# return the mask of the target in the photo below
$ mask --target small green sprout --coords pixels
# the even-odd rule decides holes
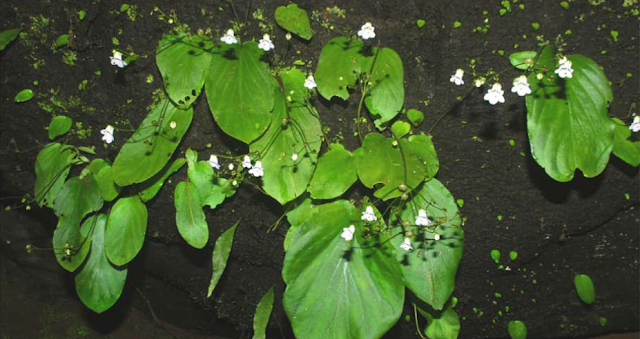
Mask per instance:
[[[460,28],[462,25],[462,23],[458,21],[455,21],[453,24],[454,29]]]
[[[616,30],[612,30],[610,33],[613,39],[613,41],[617,43],[618,42],[619,32]]]
[[[490,253],[492,259],[493,259],[496,264],[498,264],[501,256],[500,251],[496,249],[493,249]]]
[[[418,19],[416,22],[417,27],[419,28],[423,28],[425,26],[426,22],[426,21],[422,19]]]
[[[569,3],[566,1],[561,1],[560,4],[561,7],[565,9],[565,10],[569,8]]]
[[[538,30],[540,28],[540,24],[536,22],[532,22],[534,23],[531,23],[531,26],[536,30]]]

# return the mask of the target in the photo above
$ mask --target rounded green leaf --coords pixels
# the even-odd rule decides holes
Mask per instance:
[[[521,70],[525,70],[530,67],[534,65],[535,57],[536,59],[537,52],[533,51],[524,51],[520,52],[514,53],[509,56],[509,60],[512,66],[516,68]]]
[[[305,192],[313,174],[322,139],[321,125],[314,110],[307,101],[308,90],[303,86],[305,74],[296,69],[279,72],[283,87],[271,87],[275,94],[275,105],[273,113],[273,123],[262,137],[250,145],[250,152],[259,154],[264,171],[263,182],[263,188],[268,194],[282,204],[289,202]],[[290,120],[285,124],[281,123],[284,118]],[[297,154],[297,160],[292,159],[293,154]],[[289,98],[285,99],[285,94]]]
[[[54,43],[54,48],[58,48],[65,47],[68,45],[69,39],[69,34],[63,34],[59,36]]]
[[[365,136],[362,147],[355,152],[358,177],[365,186],[371,188],[381,186],[374,193],[375,197],[387,200],[403,195],[400,185],[405,184],[409,190],[416,188],[425,180],[431,179],[437,172],[439,164],[433,143],[427,135],[414,135],[406,139],[401,139],[398,145],[394,147],[394,140],[377,133],[370,133]],[[400,150],[401,146],[404,154]]]
[[[366,61],[371,56],[371,51],[365,52],[363,40],[355,39],[352,40],[346,37],[339,37],[331,40],[324,46],[320,54],[316,71],[314,76],[317,83],[317,88],[319,92],[325,99],[329,100],[335,96],[339,97],[344,100],[347,100],[349,96],[348,88],[354,86],[361,73],[369,70]]]
[[[333,199],[345,193],[357,179],[357,175],[355,163],[355,159],[352,153],[347,150],[341,145],[337,144],[333,144],[330,151],[326,152],[319,158],[317,167],[309,186],[309,191],[313,199]]]
[[[44,205],[51,208],[54,208],[54,200],[57,194],[64,184],[70,170],[75,155],[70,146],[64,145],[57,143],[51,143],[44,146],[37,156],[35,167],[36,179],[34,193],[35,199],[40,207]]]
[[[109,215],[105,237],[105,251],[108,258],[115,266],[122,266],[128,263],[138,254],[144,243],[147,225],[147,208],[137,195],[119,198],[113,206]]]
[[[423,112],[420,111],[415,109],[409,109],[407,112],[407,117],[410,122],[414,127],[418,127],[424,120],[424,116]]]
[[[81,220],[88,214],[100,210],[103,204],[99,189],[95,181],[91,175],[87,175],[81,179],[80,177],[74,177],[68,180],[60,190],[56,196],[54,203],[54,212],[61,220],[65,219],[79,227]]]
[[[160,41],[157,49],[156,60],[157,65],[162,77],[165,88],[171,100],[183,109],[190,107],[199,95],[204,85],[205,79],[211,62],[213,46],[211,39],[207,39],[199,35],[192,35],[181,34],[177,35],[167,35]]]
[[[384,236],[377,241],[370,238],[366,239],[361,235],[364,227],[360,219],[360,212],[347,201],[342,200],[318,206],[318,213],[314,214],[301,225],[285,256],[283,271],[283,277],[287,287],[284,293],[283,304],[297,339],[320,339],[343,338],[373,339],[381,337],[400,317],[404,301],[404,289],[401,272],[393,250]],[[342,238],[343,229],[353,225],[357,228],[353,238],[349,243]]]
[[[188,169],[187,173],[190,182],[198,194],[198,200],[202,206],[211,193],[214,181],[214,174],[213,169],[207,161],[202,161],[198,162],[198,156],[197,152],[189,148],[186,153],[185,159],[187,159]]]
[[[615,127],[614,134],[614,138],[613,153],[618,157],[630,165],[636,167],[638,167],[640,163],[640,142],[629,140],[631,133],[628,126],[624,122],[617,118],[612,118]]]
[[[114,181],[120,186],[126,186],[144,181],[152,177],[162,169],[171,157],[191,123],[194,109],[182,110],[173,105],[169,100],[165,99],[156,104],[153,109],[142,122],[136,131],[122,147],[113,164]],[[171,121],[176,123],[176,129],[170,127]]]
[[[613,147],[614,133],[614,124],[608,116],[608,105],[613,98],[611,88],[601,67],[592,60],[580,55],[567,56],[573,64],[573,77],[565,79],[557,78],[552,81],[546,79],[538,80],[533,72],[528,78],[533,94],[526,96],[527,116],[527,125],[532,155],[538,164],[543,167],[549,176],[558,181],[565,182],[572,179],[576,169],[580,169],[586,177],[594,177],[601,173],[607,165]],[[541,64],[551,70],[555,69],[557,64],[550,47],[544,49],[539,59]]]
[[[393,134],[398,140],[406,135],[411,131],[411,127],[409,123],[403,121],[397,120],[399,121],[394,122],[391,128]]]
[[[246,143],[250,143],[262,135],[269,126],[271,119],[271,112],[274,105],[273,79],[269,72],[268,65],[262,59],[264,53],[255,42],[247,42],[242,45],[223,46],[214,51],[206,80],[205,88],[209,107],[217,124],[227,134]]]
[[[48,129],[49,138],[52,140],[59,136],[66,134],[70,129],[72,125],[72,119],[65,116],[61,115],[53,118],[50,123]]]
[[[438,317],[432,317],[425,329],[426,336],[430,339],[457,339],[460,331],[460,323],[458,315],[451,307],[447,307]]]
[[[588,275],[579,274],[574,276],[574,285],[577,293],[582,302],[588,304],[592,304],[595,300],[595,291],[593,283],[591,279]]]
[[[293,33],[306,40],[310,40],[313,35],[313,30],[311,29],[309,19],[306,10],[299,8],[297,4],[293,3],[286,6],[279,6],[275,12],[275,17],[276,23],[284,29]]]
[[[367,97],[365,101],[366,106],[372,115],[380,117],[376,120],[378,125],[392,120],[402,108],[404,101],[403,66],[402,61],[398,54],[393,50],[389,48],[382,48],[373,52],[378,54],[372,58],[374,62],[368,86],[369,88]],[[368,72],[368,69],[363,70]]]
[[[10,29],[4,30],[0,32],[0,51],[4,50],[9,43],[10,43],[17,38],[21,30],[20,28],[16,28],[14,29]]]
[[[255,312],[253,326],[254,334],[252,339],[266,339],[266,328],[268,324],[271,314],[273,306],[274,298],[274,289],[272,286],[266,294],[262,297],[257,306]]]
[[[83,233],[90,234],[92,244],[88,260],[76,276],[75,281],[76,292],[83,303],[94,312],[101,313],[113,306],[120,296],[124,287],[127,274],[127,268],[115,268],[109,261],[105,253],[105,226],[107,222],[107,217],[104,213],[90,218],[83,224]],[[84,228],[90,228],[86,232]]]
[[[20,103],[28,101],[32,99],[34,95],[34,92],[30,89],[25,89],[21,91],[15,96],[14,100],[16,103]]]
[[[213,251],[212,258],[212,264],[213,270],[212,275],[208,289],[207,297],[211,296],[216,286],[226,267],[228,258],[232,248],[234,235],[240,221],[237,221],[231,228],[227,230],[216,240]]]
[[[511,338],[512,339],[526,339],[527,337],[527,330],[526,326],[522,321],[518,320],[513,320],[508,323],[508,332]]]
[[[422,300],[437,310],[441,310],[454,290],[455,278],[459,263],[462,257],[464,233],[462,229],[460,215],[455,202],[450,192],[436,178],[424,183],[420,190],[413,192],[412,197],[404,206],[401,212],[399,221],[393,214],[390,221],[394,234],[402,233],[401,223],[407,221],[412,224],[404,230],[413,232],[414,236],[410,238],[413,250],[409,251],[398,250],[405,237],[397,236],[391,240],[396,249],[397,259],[401,264],[406,286]],[[431,222],[429,227],[414,225],[419,209],[425,210]],[[435,240],[438,234],[440,240]]]
[[[202,249],[208,241],[209,237],[209,230],[205,215],[202,209],[201,202],[198,190],[194,183],[182,181],[176,187],[174,193],[174,203],[176,210],[176,223],[180,234],[187,243],[197,249]]]
[[[101,169],[95,176],[96,181],[100,190],[102,197],[105,201],[111,201],[115,199],[118,195],[121,188],[115,184],[113,177],[113,170],[111,166],[107,165]]]

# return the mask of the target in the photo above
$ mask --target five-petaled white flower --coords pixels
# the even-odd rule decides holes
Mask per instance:
[[[363,39],[366,40],[371,38],[375,38],[375,36],[376,36],[374,31],[375,29],[370,22],[366,22],[361,28],[361,30],[356,34],[359,36]]]
[[[218,169],[219,171],[220,167],[217,156],[213,155],[210,155],[208,162],[212,168]]]
[[[264,38],[260,40],[259,43],[258,47],[263,50],[266,51],[268,51],[275,48],[275,47],[270,38],[269,34],[264,34],[263,37]]]
[[[292,161],[294,161],[294,162],[298,160],[298,155],[297,153],[293,153],[291,157]]]
[[[348,226],[350,227],[344,228],[343,227],[343,232],[341,235],[341,236],[344,240],[348,242],[352,240],[355,233],[355,226],[353,225]]]
[[[246,168],[251,169],[253,166],[251,162],[251,160],[249,156],[247,155],[245,155],[241,164],[243,168]]]
[[[635,116],[632,123],[630,124],[629,129],[634,132],[636,132],[640,131],[640,116]]]
[[[450,77],[450,82],[452,82],[456,84],[457,85],[464,85],[464,81],[463,78],[464,74],[464,70],[462,69],[457,69],[455,73],[455,74]]]
[[[169,125],[171,129],[175,129],[177,127],[177,123],[175,121],[171,121]]]
[[[511,90],[513,93],[517,93],[520,96],[524,96],[532,93],[526,76],[522,75],[516,78],[515,78],[513,82],[513,86]]]
[[[400,248],[406,251],[410,251],[414,249],[413,248],[410,239],[407,237],[405,237],[404,240],[400,246]]]
[[[255,165],[249,171],[249,173],[255,177],[262,177],[264,174],[261,161],[256,161]]]
[[[441,237],[440,234],[436,234],[438,233],[434,234],[434,241],[436,241],[440,240]]]
[[[557,69],[554,72],[561,78],[572,78],[573,69],[572,68],[572,62],[565,56],[559,61],[559,65]]]
[[[418,226],[428,226],[431,222],[428,217],[426,211],[423,209],[419,209],[418,214],[418,216],[416,216],[415,223]]]
[[[505,100],[503,95],[504,91],[502,90],[502,86],[498,83],[494,83],[496,84],[493,84],[492,88],[488,90],[484,97],[484,100],[488,101],[491,105],[494,105],[499,102],[504,104]]]
[[[367,206],[364,212],[362,212],[361,220],[372,222],[377,220],[377,218],[372,207],[373,206]]]
[[[308,88],[309,89],[313,89],[317,86],[314,78],[313,75],[309,75],[306,79],[304,83],[304,87]]]
[[[106,142],[108,144],[112,143],[114,139],[113,132],[114,134],[114,127],[110,125],[107,125],[106,128],[101,130],[100,132],[103,136],[102,135],[102,140]]]
[[[110,60],[112,65],[117,66],[120,68],[123,68],[128,65],[127,64],[122,58],[122,53],[118,51],[114,50],[113,51],[113,56],[110,56]]]
[[[225,42],[227,44],[234,44],[238,43],[238,42],[234,34],[234,33],[233,29],[229,29],[222,37],[220,40],[223,42]]]

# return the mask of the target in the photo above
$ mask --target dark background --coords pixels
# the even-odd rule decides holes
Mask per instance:
[[[558,183],[549,178],[530,156],[526,128],[524,100],[510,93],[510,81],[520,73],[509,67],[508,54],[518,51],[538,49],[538,41],[555,41],[560,33],[566,43],[566,54],[584,54],[602,65],[613,86],[614,98],[609,114],[630,122],[630,113],[638,113],[639,89],[638,19],[619,1],[572,1],[566,10],[556,1],[518,1],[506,15],[500,16],[501,1],[298,1],[301,7],[321,14],[311,23],[316,32],[310,43],[294,38],[285,62],[301,59],[312,62],[312,70],[323,45],[347,29],[354,33],[367,20],[376,27],[376,41],[397,51],[405,63],[405,107],[425,111],[424,133],[445,113],[449,113],[432,133],[441,164],[438,177],[456,197],[464,200],[466,243],[455,290],[462,327],[460,338],[498,338],[507,336],[507,322],[518,318],[527,324],[530,338],[586,337],[615,332],[638,332],[639,323],[639,252],[638,171],[612,156],[609,166],[598,178],[585,179],[578,172],[571,183]],[[154,91],[163,86],[152,54],[159,40],[173,26],[159,19],[154,5],[167,14],[174,10],[180,23],[188,24],[192,30],[211,28],[217,38],[235,17],[228,1],[129,1],[138,8],[135,22],[120,10],[120,1],[12,1],[0,2],[0,30],[20,27],[28,34],[0,53],[0,188],[1,338],[251,338],[253,313],[259,298],[274,284],[276,288],[276,305],[268,333],[270,338],[291,337],[291,329],[279,303],[284,287],[280,273],[283,257],[282,242],[288,226],[285,221],[274,233],[265,232],[284,211],[275,201],[246,186],[216,210],[206,212],[212,238],[203,251],[190,248],[178,235],[175,224],[172,191],[185,172],[178,173],[149,204],[149,220],[145,245],[130,267],[125,293],[112,309],[99,316],[86,309],[75,295],[72,276],[58,266],[51,250],[25,252],[26,243],[49,249],[56,220],[53,212],[33,206],[4,212],[4,207],[20,205],[20,198],[33,191],[35,158],[40,147],[48,142],[46,128],[53,114],[42,109],[51,105],[55,114],[63,114],[84,125],[73,130],[66,142],[77,145],[97,145],[98,155],[112,159],[131,132],[118,131],[113,146],[103,149],[99,130],[116,122],[128,122],[135,127],[144,119]],[[247,147],[226,137],[215,125],[203,96],[196,102],[194,121],[176,156],[190,147],[203,152],[210,143],[215,152],[247,153]],[[358,94],[347,102],[316,100],[324,124],[330,128],[329,137],[354,150],[358,145],[354,133]],[[473,58],[478,71],[502,70],[507,103],[493,107],[483,100],[484,89],[472,89],[471,77],[466,75],[464,88],[448,82],[456,68],[468,68]],[[211,272],[211,250],[216,238],[241,217],[243,221],[237,231],[228,267],[211,299],[205,298]],[[245,1],[232,2],[240,22],[250,19],[240,35],[243,41],[262,37],[252,13],[261,8],[268,23],[273,23],[273,11],[287,1]],[[130,46],[139,54],[151,54],[122,70],[110,65],[113,36],[118,38],[122,50]],[[572,287],[574,274],[590,274],[596,287],[597,301],[589,307],[581,303]],[[409,306],[386,338],[416,338],[412,312]],[[63,52],[50,48],[59,35],[71,32],[74,36],[72,50],[78,54],[74,66],[63,63]],[[13,97],[24,88],[33,88],[37,97],[23,104],[14,104]],[[273,35],[277,53],[282,57],[285,44],[284,32],[276,26]],[[489,255],[492,248],[502,251],[501,262],[512,270],[499,270]],[[337,5],[347,13],[341,19],[325,9]],[[369,193],[359,186],[350,192],[353,198]],[[83,22],[75,19],[78,10],[88,12]],[[514,262],[507,258],[512,249],[520,254]],[[91,128],[91,135],[83,140],[81,131]],[[417,18],[427,22],[421,30],[416,25]],[[611,29],[619,32],[617,43],[612,39]],[[78,84],[87,79],[87,89],[79,90]],[[488,28],[486,32],[472,32],[474,27]],[[463,25],[454,30],[455,21]],[[45,26],[41,16],[50,20]]]

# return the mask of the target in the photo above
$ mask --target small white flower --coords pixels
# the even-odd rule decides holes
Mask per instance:
[[[292,36],[288,31],[285,36],[286,41],[287,40],[291,40],[292,38]]]
[[[428,217],[426,211],[423,209],[419,209],[418,214],[418,216],[416,216],[415,223],[418,226],[428,226],[431,222]]]
[[[171,129],[175,129],[177,127],[177,123],[175,121],[171,121],[169,125]]]
[[[630,124],[629,129],[634,132],[639,132],[640,130],[640,116],[635,116],[632,123]]]
[[[231,172],[235,167],[234,164],[230,163],[228,166],[228,168]]]
[[[100,132],[103,136],[102,135],[102,140],[106,142],[108,144],[112,143],[114,139],[113,132],[114,134],[114,127],[110,125],[107,125],[106,128],[101,130]]]
[[[494,105],[499,102],[504,104],[505,100],[503,95],[504,91],[502,90],[502,86],[498,83],[494,83],[496,84],[493,84],[492,88],[488,90],[484,97],[484,100],[488,101],[491,105]]]
[[[218,169],[219,171],[220,167],[217,156],[213,155],[210,155],[208,162],[212,168]]]
[[[359,36],[364,40],[370,39],[371,38],[375,38],[375,36],[376,36],[374,31],[375,29],[370,22],[366,22],[361,28],[361,30],[356,34]]]
[[[292,161],[294,161],[294,162],[298,160],[298,155],[297,153],[293,153],[291,157]]]
[[[542,80],[544,76],[544,74],[542,73],[537,73],[536,75],[536,79],[538,80]]]
[[[451,76],[450,81],[451,82],[455,83],[457,85],[464,85],[464,81],[463,78],[464,74],[464,70],[462,69],[457,69],[454,75]]]
[[[122,53],[118,51],[114,50],[113,51],[113,56],[110,56],[110,60],[112,65],[117,66],[120,68],[123,68],[128,65],[127,64],[122,58]]]
[[[264,174],[261,161],[256,161],[254,167],[249,170],[249,173],[255,177],[262,177]]]
[[[572,68],[572,62],[565,57],[564,57],[559,61],[559,65],[558,67],[554,72],[561,78],[572,78],[573,69]]]
[[[243,168],[246,168],[251,169],[253,166],[251,162],[251,160],[249,156],[247,155],[245,155],[241,164]]]
[[[264,34],[263,37],[264,38],[260,40],[259,43],[258,47],[263,50],[266,51],[268,51],[275,48],[275,47],[270,38],[269,34]]]
[[[233,29],[229,29],[223,36],[220,40],[223,42],[225,42],[227,44],[234,44],[238,43],[238,42],[234,34],[234,33]]]
[[[506,266],[505,269],[505,271],[511,271],[511,268],[508,266]]]
[[[515,78],[513,82],[513,86],[511,90],[513,93],[517,93],[520,96],[524,96],[532,93],[526,76],[522,75],[516,78]]]
[[[314,75],[309,75],[306,79],[304,84],[304,88],[305,87],[309,89],[312,89],[317,87],[315,80],[313,76]]]
[[[377,218],[372,207],[373,206],[367,206],[365,212],[362,213],[361,220],[372,222],[377,220]]]
[[[341,236],[344,240],[348,242],[352,240],[355,233],[355,226],[353,225],[351,225],[347,228],[343,228],[343,232],[341,235]]]
[[[405,237],[404,240],[400,246],[400,248],[406,251],[410,251],[414,249],[413,248],[410,239],[407,237]]]
[[[484,77],[479,77],[475,79],[474,78],[474,83],[475,87],[479,88],[480,87],[486,82],[486,78]]]
[[[434,234],[434,241],[436,241],[440,240],[441,237],[440,234],[436,234],[438,233]]]

